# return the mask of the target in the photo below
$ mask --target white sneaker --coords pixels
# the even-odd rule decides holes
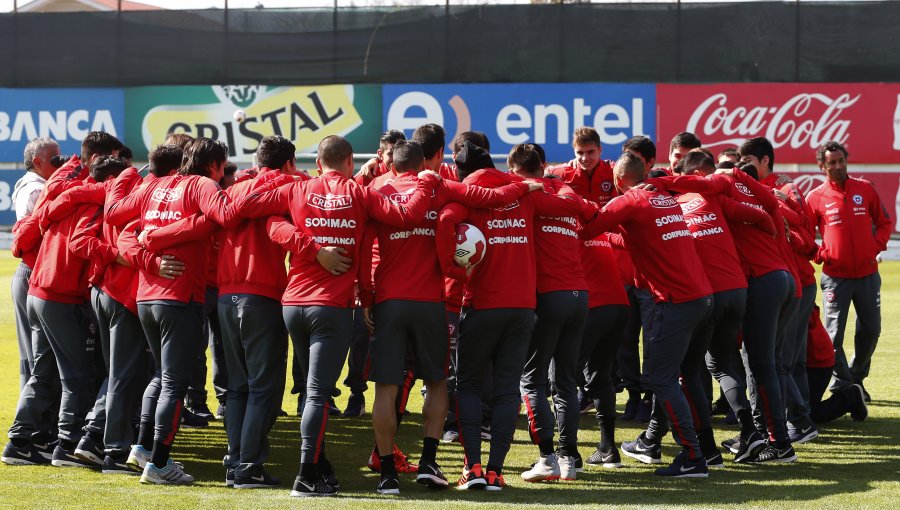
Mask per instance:
[[[133,445],[126,461],[126,465],[136,470],[143,470],[147,464],[151,459],[151,452],[147,450],[141,445]]]
[[[576,459],[574,456],[560,455],[557,459],[560,472],[560,480],[576,480],[577,474],[576,463]]]
[[[524,481],[531,482],[536,482],[556,480],[560,479],[560,466],[554,453],[546,456],[541,456],[531,469],[522,473],[521,476]]]
[[[141,483],[148,483],[170,485],[184,485],[193,483],[194,477],[184,472],[181,466],[169,459],[167,465],[163,468],[158,468],[151,462],[147,462],[140,480]]]

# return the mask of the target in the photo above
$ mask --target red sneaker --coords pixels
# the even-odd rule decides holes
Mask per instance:
[[[458,490],[475,489],[480,489],[485,487],[487,482],[486,481],[480,464],[474,464],[471,469],[466,469],[464,465],[462,475],[458,481]]]
[[[395,469],[397,473],[418,473],[418,465],[410,463],[406,455],[395,445],[393,452],[394,457]],[[367,467],[374,472],[381,472],[381,462],[376,449],[373,449],[367,463]]]
[[[502,475],[498,475],[495,471],[488,471],[485,478],[486,480],[486,484],[485,489],[491,491],[499,491],[503,489],[506,485]]]

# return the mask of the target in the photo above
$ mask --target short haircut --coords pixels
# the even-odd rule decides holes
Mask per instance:
[[[484,133],[477,131],[465,131],[457,135],[453,142],[453,153],[459,153],[463,147],[463,143],[467,141],[474,145],[482,148],[489,152],[490,152],[490,145],[488,137]]]
[[[708,151],[696,150],[692,150],[684,155],[679,162],[683,174],[689,175],[694,173],[695,171],[700,170],[705,174],[712,173],[715,171],[716,165],[715,161]]]
[[[446,144],[445,139],[445,131],[441,126],[432,123],[420,126],[414,132],[411,139],[421,144],[424,154],[427,159],[433,158],[440,150],[442,155]]]
[[[349,141],[342,137],[337,135],[331,135],[322,139],[319,144],[317,150],[317,156],[323,167],[333,169],[344,162],[348,157],[352,157],[353,149]]]
[[[515,165],[519,167],[527,174],[534,177],[541,177],[543,174],[543,166],[540,155],[533,144],[518,144],[513,146],[508,156],[507,165],[511,166]]]
[[[125,146],[114,136],[108,133],[99,131],[90,131],[81,143],[81,159],[83,163],[87,164],[93,155],[110,155],[114,151],[119,151]]]
[[[27,171],[34,170],[33,159],[40,156],[45,153],[45,151],[52,147],[57,147],[59,146],[58,142],[51,138],[47,137],[38,137],[31,140],[26,146],[24,150],[24,165]]]
[[[850,156],[847,150],[840,142],[833,140],[824,143],[817,149],[816,154],[816,161],[819,163],[824,163],[825,159],[825,153],[838,151],[842,152],[846,160]]]
[[[124,146],[122,148],[119,152],[118,157],[122,159],[128,160],[132,160],[134,156],[132,150],[127,146],[122,145]]]
[[[187,146],[184,152],[179,173],[183,175],[201,175],[207,177],[211,177],[209,170],[209,165],[223,163],[227,160],[228,152],[227,145],[220,141],[205,138],[197,138]]]
[[[735,163],[729,160],[725,160],[727,161],[723,161],[716,164],[716,169],[732,169],[736,167]]]
[[[462,148],[456,155],[455,162],[457,166],[457,174],[459,179],[463,180],[469,175],[479,170],[489,168],[494,168],[495,166],[490,154],[484,149],[475,145],[470,142],[464,142]]]
[[[755,180],[759,180],[758,170],[754,165],[748,162],[741,162],[736,165],[736,168],[742,171],[750,176]]]
[[[420,169],[424,163],[424,152],[420,143],[412,140],[407,140],[403,139],[394,143],[393,150],[393,164],[397,171],[401,173]]]
[[[730,147],[723,150],[717,155],[717,160],[724,156],[733,157],[739,159],[740,156],[736,147]]]
[[[183,149],[185,149],[189,143],[191,143],[195,138],[185,133],[168,133],[164,144],[171,145],[176,145]]]
[[[642,181],[644,176],[645,168],[645,164],[640,157],[629,151],[624,151],[615,164],[615,169],[622,168],[624,172],[623,178],[628,180],[629,184],[633,185]]]
[[[755,137],[746,140],[739,148],[739,153],[741,157],[748,156],[753,156],[760,160],[765,156],[769,156],[769,167],[770,169],[774,168],[775,162],[774,148],[770,141],[764,137]]]
[[[290,161],[295,159],[296,149],[294,143],[282,136],[275,135],[264,137],[260,142],[256,154],[256,161],[258,166],[276,170],[280,170]]]
[[[148,158],[150,165],[149,172],[157,177],[164,177],[170,174],[174,170],[179,169],[183,156],[183,151],[180,146],[172,144],[164,144],[157,147],[149,153]]]
[[[224,175],[227,176],[235,175],[237,171],[237,166],[234,162],[228,161],[225,166],[224,169]]]
[[[384,132],[381,136],[379,142],[379,148],[384,149],[388,144],[392,145],[396,144],[399,140],[406,140],[406,135],[401,131],[392,129]]]
[[[641,135],[634,136],[627,140],[623,145],[623,151],[634,151],[641,155],[645,160],[654,159],[656,158],[656,145],[649,137]]]
[[[112,177],[116,177],[125,169],[129,167],[128,161],[124,158],[118,157],[114,157],[110,155],[100,155],[95,161],[90,170],[91,177],[98,182],[103,182]]]
[[[688,132],[681,132],[672,138],[670,145],[670,152],[676,148],[681,147],[689,149],[694,149],[702,146],[700,139],[695,134]]]
[[[538,144],[534,143],[536,144],[532,144],[536,153],[537,153],[541,161],[542,165],[547,163],[546,162],[546,157],[545,152],[542,146]]]
[[[592,144],[599,146],[601,146],[601,143],[599,134],[594,128],[586,126],[582,126],[575,129],[573,136],[573,146],[576,145],[582,146]]]

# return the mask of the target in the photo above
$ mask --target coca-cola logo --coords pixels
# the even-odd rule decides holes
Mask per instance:
[[[764,136],[771,141],[775,148],[788,147],[795,149],[806,148],[815,149],[828,139],[846,143],[851,121],[839,118],[843,111],[848,109],[858,101],[862,94],[854,96],[845,93],[833,98],[822,93],[801,93],[790,98],[781,105],[744,107],[728,105],[728,96],[723,92],[709,97],[700,104],[690,116],[686,130],[697,134],[707,147],[721,145],[740,145],[745,139],[756,136]]]
[[[307,204],[313,207],[324,210],[337,210],[350,208],[352,205],[352,198],[348,195],[335,195],[329,194],[323,195],[315,193],[310,193],[307,197]]]
[[[649,201],[650,205],[655,208],[667,208],[676,207],[678,204],[672,197],[668,196],[659,195],[650,198]]]

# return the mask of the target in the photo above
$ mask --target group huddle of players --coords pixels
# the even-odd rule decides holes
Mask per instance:
[[[435,457],[441,437],[459,440],[466,451],[459,489],[502,490],[505,461],[523,404],[539,458],[521,477],[526,481],[574,480],[585,464],[614,468],[622,466],[615,435],[617,379],[628,391],[627,418],[643,413],[648,427],[635,440],[621,443],[621,453],[645,463],[662,464],[660,443],[670,430],[681,451],[659,477],[702,477],[725,463],[712,429],[710,375],[717,381],[741,434],[721,443],[740,462],[792,462],[798,458],[792,446],[816,438],[816,425],[843,415],[865,420],[868,395],[862,387],[880,331],[880,285],[876,256],[885,249],[892,225],[871,183],[847,176],[847,150],[838,142],[826,142],[815,155],[827,181],[805,197],[788,178],[774,174],[775,152],[766,138],[754,138],[715,157],[691,133],[681,133],[670,143],[671,168],[655,169],[656,147],[648,137],[632,137],[617,162],[602,161],[600,138],[592,127],[575,130],[572,162],[548,167],[540,145],[517,144],[507,156],[508,173],[495,168],[484,133],[464,131],[453,140],[452,165],[444,162],[446,141],[442,127],[426,123],[408,139],[393,129],[382,136],[377,157],[355,173],[352,147],[344,137],[328,136],[317,146],[317,178],[297,170],[294,144],[280,135],[262,139],[254,166],[225,180],[228,149],[222,142],[176,134],[151,152],[146,176],[119,155],[123,144],[109,133],[89,132],[80,153],[58,167],[56,142],[38,138],[25,147],[27,174],[17,185],[14,255],[23,260],[12,283],[20,334],[22,390],[2,462],[102,468],[103,473],[138,474],[143,483],[188,484],[195,479],[169,455],[182,418],[186,391],[204,336],[204,304],[215,303],[228,375],[222,411],[227,435],[226,484],[238,488],[280,487],[281,481],[265,469],[271,428],[279,414],[285,384],[289,336],[294,345],[295,385],[302,393],[300,467],[291,496],[336,495],[340,484],[326,455],[328,415],[353,336],[354,317],[369,329],[367,380],[376,385],[372,413],[375,447],[369,466],[381,471],[378,493],[399,494],[399,471],[414,471],[418,482],[436,490],[450,485]],[[423,441],[418,466],[409,463],[393,442],[414,378],[425,382]],[[479,228],[487,243],[483,260],[461,267],[454,258],[460,223]],[[588,406],[595,408],[601,441],[587,460],[576,449],[580,413]],[[858,310],[854,359],[848,363],[842,345],[850,302]],[[815,303],[816,285],[812,261],[823,264],[824,327]],[[490,441],[486,462],[482,461],[482,437]]]

